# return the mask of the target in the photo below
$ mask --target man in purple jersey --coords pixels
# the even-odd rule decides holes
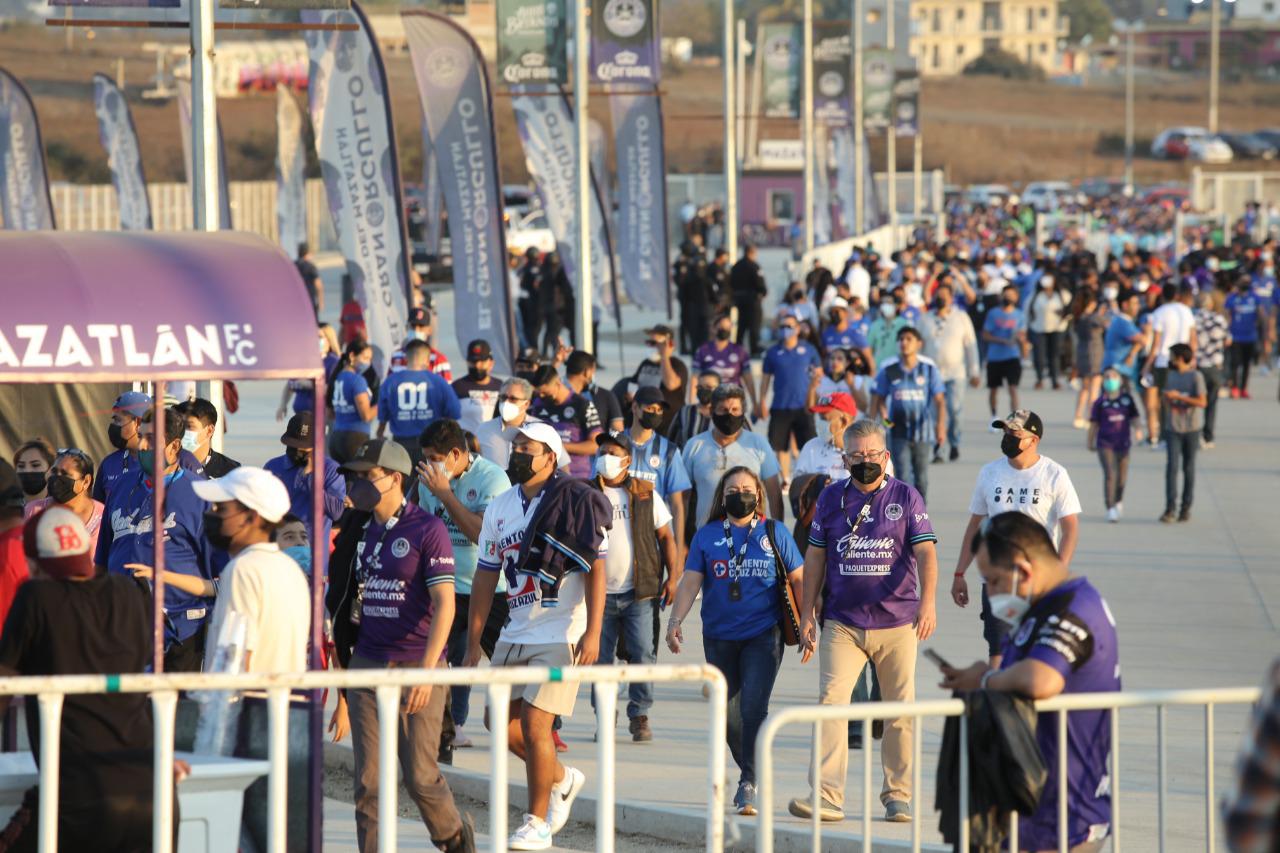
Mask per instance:
[[[936,624],[937,539],[922,498],[914,488],[885,474],[887,454],[883,427],[865,418],[848,427],[844,435],[845,459],[850,471],[849,479],[832,483],[819,496],[810,529],[805,564],[800,641],[805,662],[817,649],[820,668],[819,699],[823,705],[845,705],[868,659],[874,664],[884,702],[913,701],[917,642],[929,638]],[[886,821],[911,821],[913,720],[904,717],[885,721],[882,761],[884,780],[881,795]],[[811,759],[819,768],[821,795],[820,818],[825,821],[841,821],[848,762],[848,721],[835,720],[822,723],[822,752]],[[790,801],[789,812],[804,819],[812,816],[812,796]],[[822,625],[819,636],[817,604],[823,598]]]
[[[756,406],[756,392],[753,374],[750,367],[750,354],[746,348],[732,341],[732,321],[728,313],[721,313],[714,319],[713,338],[699,346],[693,357],[693,368],[700,374],[707,371],[714,371],[722,382],[742,385],[745,389],[752,408]]]
[[[1012,628],[1005,640],[1000,669],[994,670],[981,661],[962,671],[943,666],[944,689],[967,691],[979,689],[1007,691],[1040,700],[1066,693],[1118,692],[1121,688],[1115,621],[1103,597],[1086,578],[1073,576],[1060,559],[1047,530],[1033,518],[1018,512],[1006,512],[986,519],[970,543],[989,591],[993,614]],[[1068,714],[1067,799],[1068,824],[1064,838],[1072,853],[1095,853],[1103,848],[1110,830],[1111,814],[1109,759],[1111,747],[1110,710],[1074,711]],[[1034,851],[1059,849],[1058,750],[1056,711],[1038,715],[1037,740],[1049,774],[1036,812],[1019,818],[1020,847]]]
[[[532,383],[538,396],[529,411],[535,418],[550,423],[559,435],[570,458],[568,470],[573,477],[590,478],[596,448],[595,437],[603,431],[598,411],[593,402],[574,392],[563,382],[553,365],[542,365],[534,375]]]

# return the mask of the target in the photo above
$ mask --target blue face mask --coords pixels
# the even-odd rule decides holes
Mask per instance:
[[[780,334],[783,339],[792,339],[797,335],[798,331],[796,327],[787,327],[785,326],[780,328]]]
[[[312,551],[309,545],[295,545],[282,552],[297,562],[307,576],[311,576],[312,564]]]
[[[193,453],[199,448],[199,433],[192,430],[186,430],[181,441],[181,448],[189,452]]]
[[[1122,383],[1120,379],[1116,378],[1105,378],[1102,383],[1104,390],[1108,393],[1116,393],[1121,389]]]

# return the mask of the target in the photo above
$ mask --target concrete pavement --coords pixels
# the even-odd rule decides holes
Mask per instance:
[[[1122,523],[1110,525],[1103,520],[1101,468],[1084,446],[1085,433],[1071,428],[1074,392],[1023,391],[1023,403],[1042,414],[1047,428],[1041,451],[1068,467],[1085,509],[1074,570],[1090,577],[1107,598],[1118,624],[1125,689],[1255,686],[1280,648],[1277,626],[1280,622],[1280,529],[1272,512],[1280,486],[1274,375],[1256,379],[1254,401],[1223,400],[1219,408],[1218,447],[1200,454],[1196,500],[1191,523],[1165,526],[1155,521],[1163,507],[1164,453],[1134,449]],[[651,716],[655,741],[633,746],[620,723],[616,775],[618,800],[659,808],[697,812],[704,804],[707,708],[696,687],[660,686]],[[986,393],[969,389],[961,461],[931,468],[929,509],[940,538],[939,630],[927,644],[960,665],[984,654],[975,605],[961,611],[946,595],[978,467],[999,455],[997,438],[987,433]],[[1203,846],[1205,835],[1205,737],[1202,710],[1169,710],[1166,749],[1169,797],[1164,810],[1166,831],[1179,849]],[[1133,710],[1121,714],[1121,831],[1126,843],[1152,849],[1157,826],[1155,711]],[[242,412],[231,419],[226,452],[244,462],[257,463],[280,452],[275,414],[281,384],[247,383],[241,386]],[[807,792],[809,728],[790,729],[778,740],[778,827],[804,828],[785,813],[785,799]],[[1214,766],[1218,798],[1228,790],[1246,716],[1243,708],[1220,707],[1216,712]],[[591,740],[594,728],[586,695],[581,695],[576,715],[566,721],[564,736],[572,748],[563,758],[587,772],[589,794],[599,776]],[[774,693],[772,708],[816,702],[817,667],[787,655]],[[925,724],[923,787],[914,797],[930,842],[938,840],[932,793],[941,722]],[[624,362],[633,368],[644,356],[641,329],[660,319],[656,314],[625,308]],[[855,834],[859,830],[861,756],[854,755],[847,798],[848,820],[836,828]],[[474,725],[468,728],[479,748],[457,752],[457,767],[479,774],[487,773],[487,737]],[[601,374],[602,385],[620,377],[615,333],[605,330],[599,352],[610,368]],[[922,658],[916,680],[918,698],[942,698],[933,666]],[[702,659],[695,611],[686,632],[689,643],[681,659]],[[907,828],[882,823],[876,806],[875,838],[907,840]],[[458,344],[445,332],[438,344],[462,371]],[[436,296],[442,318],[452,314],[452,292]],[[474,695],[473,719],[479,721],[484,698]],[[523,778],[520,765],[513,764],[513,781]],[[781,290],[781,278],[770,277],[773,291]],[[737,769],[729,766],[730,793]],[[872,785],[880,785],[878,759]],[[659,661],[673,659],[663,648]]]

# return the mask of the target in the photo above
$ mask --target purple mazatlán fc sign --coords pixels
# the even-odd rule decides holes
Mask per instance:
[[[95,73],[93,80],[94,86],[94,105],[102,144],[108,155],[108,165],[117,194],[120,225],[122,230],[152,230],[152,215],[135,126],[126,99],[114,82],[104,75]]]
[[[55,227],[54,213],[50,193],[42,142],[34,106],[25,88],[8,72],[0,68],[0,225],[9,230],[49,230]]]
[[[402,15],[414,71],[449,218],[455,289],[455,332],[461,349],[474,339],[487,339],[493,352],[495,373],[508,374],[514,367],[515,330],[502,219],[503,204],[488,77],[480,51],[469,35],[446,17],[416,12]]]
[[[352,2],[350,11],[302,11],[303,23],[357,23],[357,31],[307,31],[305,37],[309,51],[309,106],[329,209],[358,302],[362,307],[378,369],[385,371],[392,353],[403,343],[407,330],[407,292],[411,277],[395,135],[382,60],[366,18],[358,3]]]
[[[590,66],[592,77],[602,82],[632,83],[656,85],[660,78],[661,55],[657,35],[658,31],[655,4],[650,0],[592,0],[592,32]]]

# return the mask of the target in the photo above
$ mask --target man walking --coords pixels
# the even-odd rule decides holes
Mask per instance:
[[[1178,506],[1178,474],[1181,467],[1183,482],[1180,510],[1176,517],[1177,522],[1188,522],[1194,495],[1196,455],[1200,445],[1200,432],[1203,426],[1202,410],[1207,406],[1206,380],[1194,367],[1195,352],[1186,344],[1175,344],[1169,351],[1170,370],[1162,394],[1162,405],[1169,409],[1166,433],[1167,464],[1166,469],[1166,502],[1165,511],[1159,520],[1164,524],[1175,520],[1175,510]]]
[[[821,370],[821,359],[816,348],[812,344],[800,341],[798,320],[791,316],[784,316],[778,326],[781,342],[769,348],[763,360],[763,373],[757,416],[763,420],[767,414],[769,423],[768,434],[770,444],[776,454],[783,483],[790,482],[791,447],[802,448],[816,433],[813,416],[807,407],[807,394],[811,377]],[[772,379],[774,386],[772,405],[765,409]]]
[[[892,455],[899,470],[909,469],[911,482],[923,500],[927,497],[929,455],[940,437],[946,434],[945,388],[937,367],[932,361],[918,357],[922,342],[919,332],[909,325],[898,332],[899,358],[884,364],[877,376],[872,393],[871,410],[873,416],[891,422]]]
[[[966,607],[970,600],[964,574],[975,556],[969,545],[985,519],[1009,511],[1021,512],[1032,517],[1047,529],[1063,564],[1069,568],[1078,541],[1081,504],[1066,468],[1038,452],[1044,433],[1043,420],[1034,412],[1018,410],[991,425],[1002,433],[1000,448],[1005,458],[989,463],[980,471],[970,503],[970,518],[964,532],[953,580],[952,598],[959,607]],[[992,667],[999,666],[1001,642],[1007,631],[999,620],[992,616],[987,587],[983,586],[981,617]]]
[[[514,377],[503,383],[498,398],[497,415],[492,419],[481,424],[475,433],[482,456],[502,469],[506,467],[510,452],[512,430],[539,420],[529,413],[534,387],[524,378]]]
[[[725,471],[738,466],[746,466],[764,482],[771,518],[785,518],[776,456],[765,438],[746,429],[745,394],[740,386],[727,384],[718,386],[712,396],[712,428],[692,438],[682,450],[686,471],[695,488],[697,499],[695,530],[706,522],[717,486]]]
[[[613,522],[607,508],[603,518],[596,518],[596,506],[580,499],[572,484],[578,482],[557,472],[569,461],[559,435],[551,425],[539,422],[520,426],[513,441],[508,476],[514,485],[494,499],[484,513],[480,539],[480,558],[472,585],[465,666],[475,666],[481,658],[481,638],[500,573],[506,578],[509,615],[492,657],[495,666],[588,666],[598,661],[606,582],[604,559],[608,549],[605,529]],[[572,803],[586,782],[583,772],[560,764],[551,732],[555,717],[572,715],[578,684],[554,681],[524,686],[512,700],[509,715],[508,743],[510,751],[525,762],[529,801],[524,820],[506,843],[511,850],[545,850],[551,847],[553,837],[567,821]],[[520,571],[535,540],[544,549],[551,525],[571,524],[579,531],[570,568],[564,563],[554,586],[544,585],[538,576]]]
[[[407,451],[395,441],[380,439],[365,443],[347,467],[357,475],[350,495],[357,511],[348,516],[331,562],[328,601],[341,661],[350,669],[435,668],[442,663],[454,612],[454,555],[445,524],[428,510],[404,501],[404,483],[414,472]],[[463,822],[437,761],[447,690],[421,685],[403,691],[397,727],[399,764],[410,794],[436,846],[446,851],[474,851],[473,830]],[[357,836],[362,852],[378,849],[378,798],[395,793],[379,791],[379,732],[378,705],[374,689],[358,688],[345,691],[353,740]]]
[[[390,374],[380,387],[378,406],[379,425],[376,436],[381,439],[389,427],[393,441],[404,447],[414,465],[421,460],[421,451],[417,438],[425,427],[438,418],[458,419],[462,415],[459,397],[450,384],[442,376],[428,369],[431,348],[427,342],[413,339],[405,346],[405,368]]]
[[[923,318],[920,330],[924,341],[924,355],[935,363],[944,385],[946,418],[946,442],[949,446],[949,461],[959,460],[965,390],[966,383],[976,389],[980,383],[980,366],[976,334],[969,316],[955,307],[954,292],[951,284],[941,283],[935,289],[932,307]],[[942,443],[944,436],[940,431],[932,462],[942,462]]]
[[[887,452],[883,428],[866,418],[847,428],[845,442],[850,478],[830,484],[819,497],[810,529],[805,564],[800,636],[805,661],[817,650],[820,669],[820,704],[846,704],[867,661],[874,663],[883,701],[913,701],[917,643],[931,637],[936,625],[936,540],[923,499],[910,485],[885,475]],[[905,717],[886,721],[882,757],[884,780],[880,796],[888,822],[911,821],[913,720]],[[822,723],[822,753],[811,756],[820,776],[820,820],[841,821],[848,761],[848,723],[839,720]],[[812,797],[791,800],[788,811],[799,817],[812,817]],[[816,610],[821,597],[822,614]]]
[[[1018,410],[1018,387],[1022,371],[1021,360],[1028,348],[1026,322],[1022,311],[1018,309],[1019,291],[1015,285],[1007,285],[1002,289],[1000,306],[987,312],[983,325],[982,339],[986,344],[987,372],[987,384],[989,391],[989,406],[992,418],[996,416],[999,390],[1002,385],[1007,386],[1012,410]]]
[[[753,245],[748,244],[744,249],[743,256],[733,267],[730,273],[729,282],[733,304],[738,313],[738,329],[736,341],[740,346],[746,341],[748,350],[753,357],[759,355],[762,351],[759,343],[762,318],[762,301],[767,295],[767,287],[757,260],[759,250]]]
[[[630,664],[652,664],[656,662],[657,635],[656,603],[671,604],[681,571],[677,561],[677,541],[671,526],[673,516],[652,483],[631,475],[635,446],[627,432],[598,434],[596,441],[599,447],[594,485],[604,493],[613,508],[613,520],[605,562],[606,578],[606,598],[601,635],[600,664],[612,664],[619,636],[623,638]],[[646,743],[653,739],[648,713],[653,703],[653,683],[630,682],[627,713],[633,743]],[[613,720],[597,721],[597,731],[612,737]]]

